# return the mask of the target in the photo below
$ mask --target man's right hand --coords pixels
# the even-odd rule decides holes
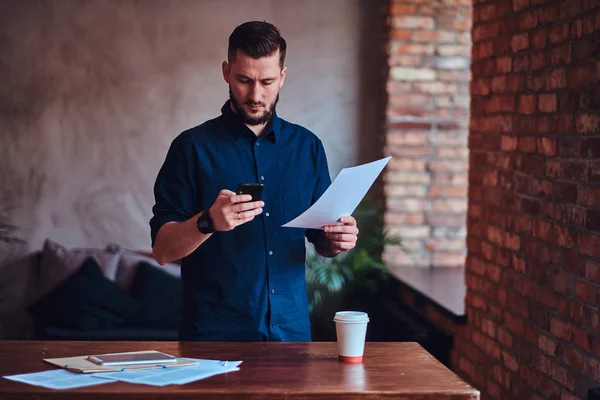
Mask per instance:
[[[209,214],[213,222],[213,225],[216,231],[228,231],[233,229],[238,226],[251,221],[256,216],[262,213],[264,205],[264,201],[256,201],[252,202],[252,196],[247,194],[241,195],[237,195],[232,191],[224,189],[219,194],[214,204],[209,210]]]

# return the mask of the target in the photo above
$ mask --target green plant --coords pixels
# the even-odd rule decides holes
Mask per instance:
[[[351,286],[361,285],[364,290],[374,290],[375,280],[370,278],[374,276],[387,276],[388,268],[382,258],[383,247],[388,245],[403,247],[401,238],[391,235],[383,229],[383,223],[382,212],[369,202],[363,201],[357,208],[354,215],[360,230],[355,248],[334,258],[325,258],[312,251],[307,254],[306,273],[307,290],[309,301],[309,309],[311,313],[324,301],[327,296],[334,295]]]

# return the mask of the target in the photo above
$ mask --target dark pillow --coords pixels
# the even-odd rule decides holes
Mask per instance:
[[[133,325],[142,311],[142,307],[139,302],[120,289],[114,282],[106,278],[97,262],[92,258],[87,258],[81,265],[78,270],[53,290],[41,298],[28,308],[30,313],[46,326],[53,326],[72,329],[85,330],[97,330],[116,326]]]
[[[181,279],[169,274],[147,262],[140,262],[133,282],[129,291],[129,295],[140,303],[144,309],[145,320],[144,325],[154,328],[178,328],[181,320],[182,304],[182,284]]]

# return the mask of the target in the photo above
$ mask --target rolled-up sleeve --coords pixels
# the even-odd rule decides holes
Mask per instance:
[[[153,215],[150,221],[152,248],[155,243],[156,236],[160,228],[167,222],[181,222],[187,220],[196,214],[197,184],[195,177],[195,170],[189,149],[181,138],[176,138],[171,144],[164,162],[158,174],[154,187],[155,204],[152,209]]]
[[[331,184],[331,180],[325,151],[323,146],[321,140],[317,139],[315,149],[313,156],[314,162],[316,166],[317,178],[315,186],[312,195],[311,204],[314,204],[323,194]],[[315,229],[307,229],[306,236],[309,242],[315,244],[319,237],[323,231]]]

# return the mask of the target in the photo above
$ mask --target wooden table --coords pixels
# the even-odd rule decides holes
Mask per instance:
[[[226,360],[243,360],[240,371],[215,376],[188,384],[157,387],[117,382],[71,390],[52,390],[0,378],[0,399],[32,398],[41,399],[51,398],[70,399],[76,398],[95,399],[175,399],[184,398],[207,399],[211,398],[228,399],[355,399],[398,399],[479,400],[479,392],[464,382],[416,343],[367,343],[363,364],[338,363],[336,344],[329,342],[297,343],[217,343],[171,342],[72,342],[50,341],[0,341],[0,376],[36,372],[54,368],[40,359],[114,352],[155,349],[178,356]]]

